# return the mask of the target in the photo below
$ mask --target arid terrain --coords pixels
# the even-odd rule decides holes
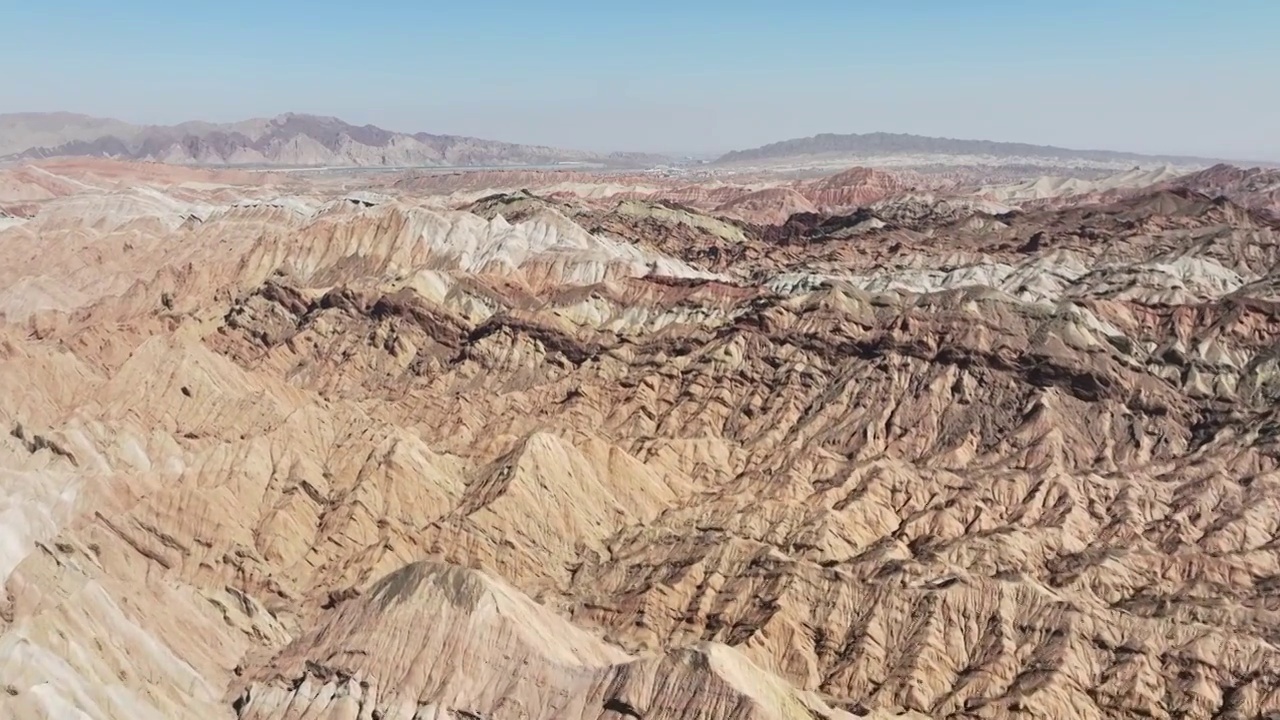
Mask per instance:
[[[374,720],[848,720],[859,718],[1254,718],[1280,715],[1280,224],[1276,171],[1219,165],[1192,172],[1155,165],[1078,176],[844,168],[823,173],[584,171],[289,173],[63,157],[0,166],[0,718],[47,719]],[[77,127],[71,142],[89,142],[100,126]]]

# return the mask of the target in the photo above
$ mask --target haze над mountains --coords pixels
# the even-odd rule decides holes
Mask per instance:
[[[92,157],[198,165],[318,167],[501,166],[586,162],[617,165],[653,163],[661,158],[639,154],[607,154],[495,141],[463,136],[396,132],[370,125],[357,126],[333,117],[288,113],[279,116],[224,124],[189,122],[171,126],[139,125],[69,113],[21,113],[0,115],[0,159],[25,160],[59,157]]]
[[[884,132],[862,134],[823,134],[771,143],[759,147],[726,153],[713,161],[718,165],[771,164],[817,158],[832,158],[844,161],[889,156],[971,156],[1007,159],[1020,158],[1031,162],[1062,161],[1091,164],[1126,163],[1156,163],[1180,165],[1211,165],[1216,160],[1189,156],[1152,155],[1104,150],[1079,150],[1053,146],[983,140],[956,139]]]
[[[605,153],[516,143],[445,134],[395,132],[372,125],[357,126],[337,118],[291,113],[224,124],[195,121],[170,126],[141,125],[71,113],[0,113],[0,160],[19,161],[72,157],[89,157],[211,166],[336,167],[472,167],[588,163],[614,167],[644,167],[671,163],[673,158],[658,154],[630,152]],[[963,165],[1023,165],[1045,167],[1077,167],[1114,170],[1137,164],[1160,164],[1203,169],[1219,160],[1184,156],[1147,155],[1107,150],[1079,150],[1022,143],[954,139],[882,132],[862,134],[822,134],[729,152],[712,161],[712,167],[853,165],[886,166]]]

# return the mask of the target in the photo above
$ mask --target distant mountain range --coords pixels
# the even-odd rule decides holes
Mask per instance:
[[[290,113],[275,117],[225,124],[190,122],[172,126],[144,126],[68,113],[24,113],[0,115],[0,158],[12,160],[58,157],[100,157],[197,165],[278,166],[305,167],[332,166],[376,167],[467,166],[505,166],[565,163],[595,163],[624,166],[649,165],[665,160],[659,156],[624,153],[602,154],[449,135],[398,133],[370,125],[355,126],[336,118]]]
[[[1019,158],[1033,161],[1099,163],[1156,163],[1186,165],[1208,165],[1218,160],[1185,156],[1157,156],[1102,150],[1079,150],[1019,143],[955,139],[877,132],[865,134],[820,134],[811,137],[781,141],[752,149],[729,152],[713,162],[720,165],[769,164],[811,158],[829,157],[853,160],[891,156],[979,156],[999,158]]]
[[[293,113],[223,124],[194,121],[171,126],[136,125],[116,120],[62,112],[0,114],[0,160],[12,161],[58,157],[96,157],[190,165],[296,167],[442,167],[519,166],[585,163],[634,168],[673,163],[668,156],[643,153],[600,153],[504,142],[463,136],[395,132],[371,125],[355,126],[337,118]],[[1155,156],[1103,150],[1080,150],[1020,143],[952,139],[880,132],[865,134],[824,134],[779,142],[752,149],[729,152],[712,161],[715,166],[810,164],[817,165],[1010,164],[1116,167],[1127,164],[1211,165],[1219,160],[1181,156]]]

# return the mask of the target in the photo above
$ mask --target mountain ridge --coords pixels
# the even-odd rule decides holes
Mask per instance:
[[[135,125],[114,119],[59,112],[55,113],[17,113],[0,115],[0,160],[28,160],[61,157],[93,157],[166,162],[171,164],[225,166],[338,166],[369,167],[526,165],[569,163],[596,163],[608,165],[643,165],[661,161],[662,157],[640,153],[602,153],[497,141],[461,135],[395,132],[371,124],[355,125],[335,117],[294,113],[227,123],[188,121],[172,125]]]
[[[845,134],[827,133],[779,141],[752,148],[725,153],[714,160],[712,164],[723,165],[751,162],[782,160],[809,156],[855,154],[878,156],[894,154],[985,155],[1099,162],[1129,161],[1211,165],[1225,160],[1184,155],[1156,155],[1108,150],[1072,149],[1050,145],[928,136],[902,133],[874,132]]]

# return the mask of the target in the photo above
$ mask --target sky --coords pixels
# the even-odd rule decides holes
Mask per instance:
[[[215,3],[148,0],[1,0],[0,112],[65,110],[141,123],[166,124],[196,119],[223,122],[295,112],[329,115],[395,130],[458,134],[582,149],[712,153],[819,133],[894,132],[1220,158],[1280,161],[1280,0],[845,0],[447,1],[221,0]]]

